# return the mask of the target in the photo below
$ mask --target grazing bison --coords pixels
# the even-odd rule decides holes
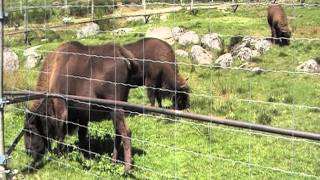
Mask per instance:
[[[136,60],[139,65],[139,73],[137,73],[132,77],[130,82],[132,85],[136,85],[140,86],[144,85],[148,87],[147,91],[151,106],[155,106],[155,98],[157,101],[159,107],[162,107],[162,98],[167,97],[171,98],[173,104],[173,108],[181,110],[185,109],[189,107],[189,88],[185,79],[179,74],[178,67],[175,63],[175,54],[171,46],[167,43],[159,39],[153,38],[145,38],[136,42],[125,45],[124,47],[132,52]]]
[[[283,9],[280,5],[273,4],[268,7],[268,22],[271,30],[272,36],[272,42],[276,44],[279,44],[280,46],[289,45],[289,39],[291,36],[291,31],[288,26],[288,23],[286,15]]]
[[[41,70],[36,89],[43,92],[81,96],[85,97],[107,99],[121,101],[127,101],[129,91],[129,87],[122,85],[128,82],[129,77],[136,72],[138,67],[135,61],[129,60],[134,57],[129,51],[122,47],[114,44],[109,44],[97,46],[86,46],[76,42],[71,42],[64,44],[47,56]],[[132,161],[131,156],[131,133],[125,122],[123,110],[117,109],[106,109],[93,104],[83,103],[70,100],[68,102],[60,98],[48,98],[45,100],[40,100],[34,101],[30,109],[25,122],[25,147],[27,151],[33,157],[33,161],[30,166],[31,169],[40,166],[42,158],[46,151],[51,149],[50,141],[55,140],[62,143],[66,134],[78,128],[79,146],[82,150],[87,145],[86,139],[88,122],[108,118],[112,118],[116,134],[113,154],[112,158],[115,163],[122,140],[124,149],[125,172],[130,174]]]

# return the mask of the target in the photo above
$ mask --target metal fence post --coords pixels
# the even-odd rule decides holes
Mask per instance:
[[[91,18],[93,22],[94,19],[94,0],[92,0],[91,3]]]
[[[4,1],[2,0],[0,0],[0,102],[0,148],[0,173],[1,179],[6,179],[5,167],[6,161],[4,145],[4,109],[3,90],[3,54],[4,46],[3,48],[4,36],[4,31],[3,33],[4,27]]]

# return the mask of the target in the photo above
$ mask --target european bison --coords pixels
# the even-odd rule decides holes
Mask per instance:
[[[189,107],[189,92],[190,90],[185,79],[179,74],[178,67],[175,60],[175,54],[171,46],[167,43],[159,39],[153,38],[145,38],[129,44],[123,46],[127,49],[131,51],[136,59],[136,61],[139,65],[140,72],[131,78],[130,84],[140,86],[144,85],[148,87],[147,91],[151,106],[155,106],[155,98],[157,101],[159,107],[162,107],[162,98],[167,97],[171,98],[173,108],[181,110],[185,109]]]
[[[86,46],[76,42],[70,42],[62,45],[52,53],[48,55],[44,61],[38,81],[36,89],[43,92],[81,96],[122,101],[127,101],[129,91],[129,87],[122,85],[128,83],[128,79],[136,72],[138,67],[135,61],[129,60],[134,57],[129,51],[122,47],[114,44],[108,44],[97,46]],[[131,156],[131,133],[125,122],[123,110],[117,109],[107,109],[91,104],[78,102],[70,100],[67,102],[61,98],[49,98],[45,100],[34,101],[28,114],[25,123],[25,147],[27,151],[33,157],[33,161],[30,166],[31,169],[40,166],[42,158],[46,151],[51,149],[50,142],[47,141],[55,140],[62,143],[66,134],[78,128],[79,146],[82,150],[86,145],[86,139],[88,122],[112,117],[116,135],[113,154],[112,158],[115,163],[116,161],[121,142],[123,142],[124,152],[125,172],[130,174],[132,161]]]
[[[291,31],[288,26],[288,23],[286,15],[283,9],[280,5],[274,4],[273,4],[268,7],[268,22],[271,30],[272,36],[272,42],[276,44],[279,44],[280,46],[289,45],[290,42],[289,39],[291,36]]]

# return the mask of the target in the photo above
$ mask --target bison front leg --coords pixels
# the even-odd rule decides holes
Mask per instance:
[[[150,78],[146,78],[145,82],[145,86],[148,88],[147,91],[148,97],[151,104],[151,106],[155,106],[155,95],[156,89],[155,80],[153,80]]]
[[[50,120],[50,121],[55,122],[55,134],[58,142],[57,147],[54,151],[55,154],[59,156],[61,156],[64,152],[65,149],[64,140],[66,133],[66,127],[68,112],[67,108],[66,103],[64,100],[60,99],[52,99],[52,100],[54,107],[54,111],[52,112],[48,112],[50,116],[55,117]]]
[[[276,40],[277,37],[276,36],[276,31],[274,27],[271,27],[271,35],[272,33],[271,41],[273,44],[276,43],[277,38]]]
[[[155,93],[156,95],[155,96],[158,103],[158,105],[161,109],[162,107],[162,96],[161,91],[157,90]]]
[[[120,139],[122,140],[123,144],[124,151],[124,155],[125,173],[127,174],[131,174],[132,172],[132,163],[131,144],[131,132],[126,123],[125,122],[124,116],[124,112],[120,110],[116,110],[111,113],[111,116],[113,119],[116,131],[116,132],[120,134],[116,134],[115,145],[113,158],[116,157],[120,147]]]

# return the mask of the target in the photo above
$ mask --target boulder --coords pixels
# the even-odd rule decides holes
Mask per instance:
[[[199,36],[193,31],[189,31],[183,34],[179,37],[178,42],[181,45],[196,44],[198,44],[200,40],[199,41]]]
[[[232,47],[231,52],[233,56],[237,56],[237,55],[239,51],[243,51],[247,50],[246,48],[248,48],[252,50],[256,50],[252,53],[255,53],[255,55],[259,55],[258,56],[264,53],[270,49],[271,47],[271,43],[268,41],[264,39],[259,39],[251,37],[244,37],[241,42],[238,43]],[[259,52],[259,54],[256,53]],[[243,50],[244,47],[245,49]]]
[[[242,47],[244,48],[238,48],[232,52],[232,55],[239,58],[240,60],[245,61],[251,61],[252,59],[253,58],[259,56],[260,54],[257,50],[253,50],[247,47]]]
[[[272,45],[271,42],[267,41],[269,40],[262,39],[257,40],[254,44],[254,49],[258,51],[260,51],[258,52],[262,54],[264,53],[270,49]]]
[[[174,27],[173,29],[172,27],[172,32],[174,40],[178,40],[180,36],[184,33],[184,29],[179,27]]]
[[[7,71],[14,72],[18,70],[19,68],[19,62],[18,55],[10,49],[8,48],[4,48],[4,55],[3,53],[4,58],[3,67],[4,65],[4,70]]]
[[[211,53],[206,50],[200,46],[198,45],[194,45],[193,47],[192,45],[191,52],[191,56],[193,63],[198,64],[211,64],[212,62],[212,57]]]
[[[312,59],[305,62],[297,67],[296,70],[302,72],[316,73],[320,73],[320,58],[316,58],[318,59]]]
[[[26,63],[25,64],[25,68],[30,69],[35,67],[40,61],[42,57],[37,51],[37,49],[41,47],[41,45],[37,46],[36,46],[28,48],[24,50],[23,55],[27,57]]]
[[[161,39],[165,41],[171,45],[174,44],[173,34],[172,33],[171,28],[167,27],[158,27],[160,28],[156,28],[150,29],[148,30],[145,36],[147,37],[151,37]]]
[[[222,39],[219,34],[215,33],[212,33],[204,35],[201,39],[201,44],[205,47],[209,47],[207,48],[212,49],[221,50],[222,48],[223,42],[222,44]]]
[[[77,38],[81,38],[95,35],[99,33],[100,29],[99,25],[95,23],[90,23],[84,26],[79,30],[77,32]]]
[[[188,52],[187,52],[183,50],[179,49],[175,51],[176,55],[183,57],[188,57]]]
[[[222,68],[231,67],[233,62],[233,58],[231,53],[228,53],[224,54],[219,57],[218,58],[215,62],[215,63],[220,65]]]

